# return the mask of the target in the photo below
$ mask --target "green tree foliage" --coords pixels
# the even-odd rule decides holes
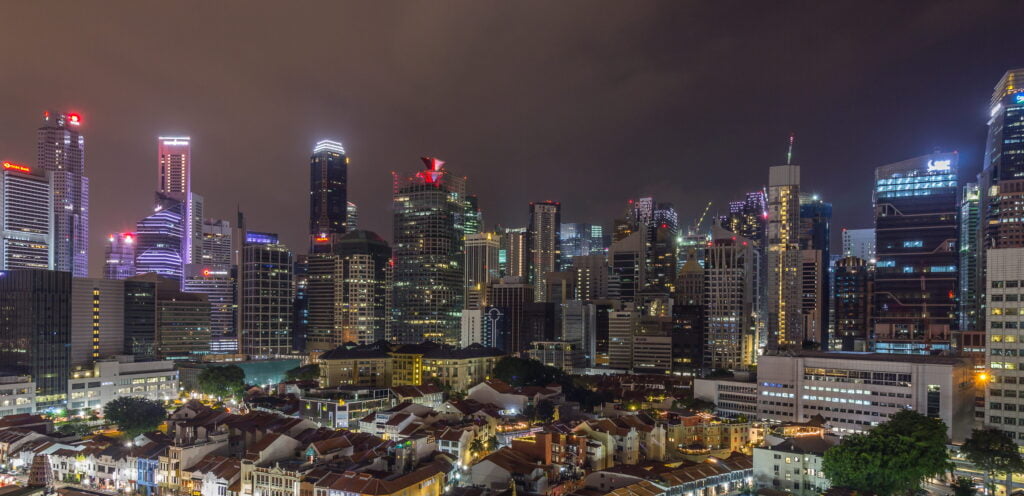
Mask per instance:
[[[167,412],[164,406],[159,402],[140,397],[120,397],[104,405],[104,415],[106,420],[117,425],[119,429],[125,433],[128,438],[133,438],[140,434],[156,430],[166,418]]]
[[[537,403],[536,412],[536,416],[540,421],[548,422],[552,420],[555,412],[555,407],[554,403],[547,399],[543,399]]]
[[[83,436],[89,434],[96,429],[84,419],[74,419],[59,425],[58,432],[64,435]]]
[[[912,411],[901,411],[891,417],[890,421],[876,427],[867,434],[852,435],[844,438],[842,443],[827,450],[821,467],[833,485],[870,492],[883,496],[909,493],[919,488],[924,479],[944,473],[951,468],[946,449],[946,425],[940,420],[928,417]]]
[[[199,375],[197,379],[200,392],[212,396],[226,398],[235,398],[239,397],[244,393],[245,387],[245,375],[244,370],[235,365],[225,365],[223,366],[211,366],[203,370]]]
[[[1008,479],[1012,473],[1024,472],[1024,461],[1015,442],[1003,431],[991,428],[973,430],[970,438],[966,440],[960,450],[964,457],[978,468],[985,472],[987,484],[991,486],[991,478],[996,474],[1004,474]]]
[[[315,380],[319,378],[320,374],[320,368],[319,364],[309,364],[311,365],[302,366],[291,369],[285,372],[285,381],[296,381]]]
[[[953,490],[953,496],[975,496],[977,493],[977,489],[973,480],[966,477],[958,477],[950,486]]]
[[[550,384],[557,384],[561,386],[567,400],[578,402],[583,410],[588,411],[610,399],[607,393],[593,390],[556,367],[547,366],[538,361],[513,357],[503,357],[495,366],[492,376],[514,386],[546,386]]]
[[[474,453],[481,453],[485,451],[485,446],[483,441],[478,437],[474,437],[474,438],[469,447],[469,450]]]
[[[487,440],[486,447],[488,451],[494,451],[498,450],[499,446],[499,442],[497,437],[492,435]]]

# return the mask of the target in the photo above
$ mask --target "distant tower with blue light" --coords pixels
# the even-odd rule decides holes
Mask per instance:
[[[331,253],[334,245],[345,233],[348,227],[347,219],[349,207],[347,196],[347,169],[349,160],[341,143],[324,139],[315,145],[310,161],[310,225],[311,253]]]

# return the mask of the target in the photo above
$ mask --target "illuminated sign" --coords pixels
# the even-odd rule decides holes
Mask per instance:
[[[75,125],[80,125],[81,121],[80,115],[76,114],[69,114],[67,117],[70,124]]]
[[[927,169],[929,172],[940,171],[951,171],[952,160],[948,159],[943,160],[929,160],[927,165]]]
[[[278,239],[276,235],[277,234],[257,232],[246,232],[245,242],[249,244],[274,244],[278,243]]]
[[[25,173],[29,173],[32,171],[29,167],[21,165],[8,162],[3,162],[3,168],[7,170],[11,170]]]
[[[1024,93],[1018,93],[1013,95],[1013,100],[1015,104],[1024,104]]]
[[[329,238],[325,236],[319,236],[313,240],[317,243],[325,243],[329,242]]]

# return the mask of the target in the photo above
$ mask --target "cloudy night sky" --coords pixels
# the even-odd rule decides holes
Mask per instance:
[[[307,249],[309,153],[319,139],[341,140],[350,156],[349,198],[360,206],[360,226],[391,238],[391,170],[410,175],[421,168],[420,155],[440,156],[479,195],[486,225],[526,225],[528,201],[561,200],[564,222],[610,223],[630,197],[649,196],[676,204],[682,223],[691,222],[710,199],[713,213],[767,182],[768,167],[784,162],[788,133],[796,133],[795,163],[803,166],[803,189],[819,193],[835,208],[833,229],[870,227],[872,168],[939,149],[960,151],[963,178],[980,170],[991,89],[1006,69],[1024,66],[1024,2],[601,2],[597,1],[289,2],[49,2],[6,2],[0,8],[4,37],[0,50],[0,159],[34,164],[35,133],[45,109],[79,112],[86,141],[86,173],[91,182],[91,276],[101,275],[105,234],[129,230],[150,211],[157,182],[157,135],[189,135],[193,143],[193,190],[206,198],[207,216],[234,220],[236,204],[245,212],[251,229],[279,232],[297,253]]]

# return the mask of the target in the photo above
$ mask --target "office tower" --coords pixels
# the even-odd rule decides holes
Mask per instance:
[[[805,341],[818,343],[822,349],[827,351],[829,339],[828,335],[830,291],[830,224],[832,212],[832,204],[823,201],[816,195],[800,194],[799,242],[801,263],[800,269],[801,291],[801,300],[800,309],[803,321],[801,325],[805,334]]]
[[[17,269],[4,272],[0,279],[0,363],[16,374],[30,375],[36,384],[36,407],[41,410],[48,407],[60,408],[66,403],[70,364],[71,293],[72,276],[69,272],[28,269]]]
[[[633,365],[633,338],[639,319],[638,312],[634,311],[628,304],[625,309],[609,311],[607,328],[608,336],[607,352],[609,368],[621,370],[631,370]]]
[[[235,331],[235,321],[237,313],[236,302],[237,290],[233,265],[187,264],[184,269],[184,279],[182,287],[185,292],[204,294],[210,306],[209,326],[210,334],[210,352],[216,354],[235,353],[238,349],[238,337]]]
[[[562,331],[561,340],[574,345],[578,350],[582,351],[584,367],[594,367],[596,358],[596,323],[597,307],[592,303],[576,300],[570,300],[561,305],[561,325]]]
[[[0,270],[27,269],[53,269],[55,265],[54,256],[54,205],[52,176],[41,168],[33,168],[4,161],[0,170]]]
[[[487,327],[485,323],[485,311],[482,307],[478,309],[469,309],[463,310],[461,317],[460,334],[461,337],[460,346],[464,348],[476,343],[486,346],[491,346],[491,340],[487,332]]]
[[[125,281],[127,291],[130,283],[138,283],[136,290],[144,288],[153,291],[153,306],[155,313],[152,347],[153,356],[167,360],[194,360],[210,353],[211,341],[210,326],[211,306],[205,294],[185,292],[181,290],[182,282],[152,273],[147,273],[136,276]],[[140,311],[148,304],[145,289],[132,298],[138,298],[139,308],[133,311]],[[130,345],[144,347],[148,336],[140,334],[139,339]],[[124,345],[129,346],[128,337]],[[140,285],[148,282],[148,286]]]
[[[105,255],[104,278],[114,280],[122,280],[137,274],[135,265],[136,251],[136,233],[127,232],[125,233],[117,233],[109,235]]]
[[[559,316],[555,309],[556,305],[548,302],[527,302],[523,307],[519,341],[528,348],[532,347],[532,343],[539,341],[551,341],[555,339],[556,329],[560,323]]]
[[[490,308],[498,309],[505,321],[504,326],[506,332],[499,336],[495,335],[495,346],[509,353],[517,353],[529,348],[530,341],[523,338],[523,314],[525,305],[534,301],[533,286],[527,283],[524,278],[514,277],[505,277],[489,286],[487,300]]]
[[[200,263],[206,265],[234,265],[232,228],[229,221],[217,219],[205,219],[202,224],[201,259]]]
[[[459,228],[459,220],[464,212],[465,179],[455,176],[443,168],[444,162],[436,158],[424,157],[425,170],[401,182],[396,174],[393,200],[394,220],[394,251],[395,259],[393,300],[396,312],[392,341],[398,343],[419,343],[426,339],[457,345],[459,341],[460,313],[463,308],[464,286],[464,269],[463,234]]]
[[[603,230],[602,226],[583,223],[562,223],[560,229],[560,254],[562,271],[571,266],[574,258],[578,256],[601,255],[605,253]]]
[[[957,153],[930,154],[879,167],[875,171],[874,209],[877,247],[873,310],[875,348],[877,352],[925,354],[950,348],[951,330],[955,324],[956,298],[959,255],[956,248],[958,233],[957,213],[958,209]]]
[[[683,265],[678,274],[676,280],[675,290],[673,294],[676,304],[687,305],[703,305],[705,287],[705,272],[703,267],[696,260],[695,252],[691,250],[685,257],[686,261]]]
[[[608,251],[608,263],[611,268],[611,273],[617,280],[619,289],[618,296],[623,302],[630,302],[634,301],[639,291],[645,286],[647,278],[647,269],[646,256],[647,252],[646,235],[646,227],[642,225],[639,230],[633,232],[625,238],[613,242]]]
[[[152,272],[171,279],[181,281],[184,261],[182,254],[186,208],[182,201],[162,193],[156,193],[155,212],[137,222],[136,229],[136,237],[137,243],[135,264],[137,274],[143,274]]]
[[[980,228],[979,209],[980,192],[977,183],[967,183],[961,190],[959,217],[959,290],[958,305],[959,331],[979,331],[979,294],[983,293],[984,280],[979,279],[978,262],[979,258],[978,233]]]
[[[527,228],[498,228],[497,232],[500,236],[499,261],[502,277],[520,277],[527,278],[529,273],[529,250]]]
[[[53,187],[54,229],[55,242],[54,255],[54,270],[71,272],[76,277],[88,277],[89,183],[84,174],[84,138],[79,132],[82,120],[78,114],[47,111],[44,115],[43,123],[37,131],[37,165],[50,173]]]
[[[124,312],[124,282],[119,280],[84,278],[73,278],[71,284],[71,297],[70,362],[71,366],[87,366],[101,358],[108,358],[122,353],[125,341]]]
[[[650,227],[646,262],[647,272],[645,286],[665,289],[672,291],[675,284],[677,267],[676,250],[676,232],[666,224],[657,224]]]
[[[156,300],[157,289],[153,278],[148,276],[133,276],[124,280],[124,316],[123,320],[124,328],[124,354],[135,356],[138,360],[155,358],[156,324],[157,305]]]
[[[743,201],[729,202],[729,212],[720,224],[723,228],[758,244],[764,240],[767,216],[767,203],[764,191],[748,192]]]
[[[199,263],[201,259],[202,231],[203,227],[203,208],[204,202],[202,196],[193,193],[191,189],[191,142],[189,137],[158,137],[158,185],[157,192],[179,201],[183,203],[182,231],[181,248],[182,264]]]
[[[875,232],[874,228],[856,229],[850,229],[842,228],[842,257],[856,257],[864,260],[870,263],[874,263],[876,252]]]
[[[989,249],[985,255],[987,280],[986,297],[984,304],[987,314],[985,321],[986,326],[985,369],[991,376],[985,384],[985,424],[1002,429],[1016,439],[1018,444],[1024,443],[1024,407],[1020,406],[1021,388],[1019,356],[1024,356],[1024,325],[1021,321],[1020,301],[1024,301],[1024,247]]]
[[[602,254],[578,256],[573,258],[571,269],[576,275],[576,299],[586,302],[590,302],[594,300],[608,297],[610,271],[606,256]]]
[[[255,358],[267,358],[289,354],[292,348],[292,308],[294,297],[293,274],[293,255],[284,244],[280,243],[276,234],[246,231],[242,247],[238,272],[239,286],[238,308],[239,352]]]
[[[671,316],[640,316],[632,341],[632,370],[639,372],[666,374],[671,373],[673,365],[672,351],[673,347],[672,332],[673,325]]]
[[[307,350],[307,342],[309,318],[308,299],[308,283],[309,279],[308,266],[308,255],[295,255],[293,270],[293,277],[295,288],[295,297],[293,301],[293,349],[298,350]]]
[[[577,282],[577,275],[572,271],[567,271],[563,272],[552,272],[547,275],[545,282],[545,292],[548,302],[558,305],[562,305],[568,301],[578,299],[576,286]]]
[[[339,257],[332,253],[312,253],[306,259],[306,310],[308,318],[306,332],[306,352],[328,351],[343,343],[341,337],[339,301],[341,292],[337,279],[339,270]]]
[[[493,233],[483,233],[479,234],[466,234],[465,239],[465,252],[466,256],[465,267],[466,308],[481,308],[487,305],[487,301],[481,301],[486,294],[486,287],[489,282],[500,278],[500,269],[498,261],[500,247],[499,236]]]
[[[352,201],[348,201],[346,211],[347,211],[346,218],[345,227],[346,225],[346,231],[350,231],[358,229],[358,208],[356,204]]]
[[[672,203],[660,202],[655,204],[655,206],[652,217],[651,226],[669,230],[674,237],[679,228],[678,215]]]
[[[799,239],[800,215],[799,200],[800,178],[800,167],[795,165],[771,166],[769,173],[767,241],[766,299],[768,339],[767,346],[773,350],[782,347],[800,347],[807,336],[802,326],[803,320],[801,313],[801,263]]]
[[[556,271],[560,260],[560,235],[561,219],[560,212],[561,208],[559,202],[545,201],[530,204],[529,242],[530,283],[534,285],[534,296],[537,302],[546,301],[544,279],[547,273]]]
[[[841,259],[835,263],[834,282],[835,333],[833,339],[842,351],[868,351],[871,321],[871,295],[873,280],[873,272],[867,261],[857,257],[849,256]]]
[[[347,171],[349,160],[341,144],[330,140],[324,140],[317,143],[310,159],[310,225],[311,253],[329,253],[334,243],[346,232],[348,207],[347,196]]]
[[[363,230],[355,230],[347,233],[336,243],[335,248],[339,261],[336,282],[339,288],[340,318],[340,340],[338,344],[354,342],[363,346],[385,339],[391,334],[391,303],[393,272],[391,247],[376,233]]]
[[[475,195],[466,195],[465,202],[465,210],[462,219],[462,229],[465,236],[478,234],[483,232],[483,215],[479,205],[479,198]]]
[[[754,319],[755,311],[758,265],[758,253],[752,241],[715,225],[712,231],[712,245],[707,250],[704,270],[705,290],[703,300],[705,311],[705,330],[703,366],[712,369],[741,370],[751,367],[755,362],[758,344]]]
[[[653,222],[655,206],[655,200],[651,197],[645,197],[634,200],[629,200],[629,206],[627,212],[627,222],[634,225],[641,225],[650,226]]]

